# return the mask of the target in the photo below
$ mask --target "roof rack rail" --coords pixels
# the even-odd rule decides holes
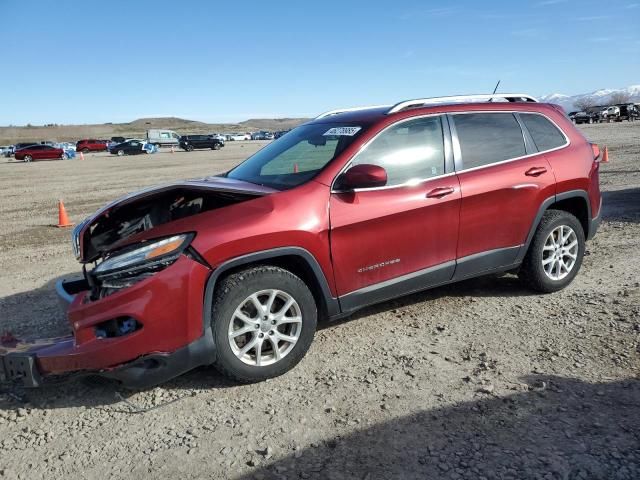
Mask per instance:
[[[387,114],[392,114],[410,108],[415,108],[431,104],[482,101],[486,101],[490,102],[495,99],[505,99],[510,102],[538,102],[535,98],[529,95],[523,94],[499,93],[501,94],[485,94],[467,95],[451,96],[424,98],[422,99],[407,100],[396,104],[387,111]]]
[[[356,107],[350,108],[346,108],[331,110],[323,113],[315,117],[316,120],[341,113],[373,109],[389,107],[391,106],[387,104],[388,105],[376,105]]]

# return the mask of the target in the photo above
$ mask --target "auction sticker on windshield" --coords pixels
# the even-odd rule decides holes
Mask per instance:
[[[356,134],[362,128],[358,126],[347,126],[345,127],[335,127],[331,128],[322,135],[325,136],[352,136]]]

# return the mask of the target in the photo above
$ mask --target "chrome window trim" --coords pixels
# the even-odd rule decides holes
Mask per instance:
[[[334,178],[331,185],[331,194],[385,190],[417,186],[429,181],[455,175],[455,170],[449,172],[447,167],[453,164],[453,151],[449,143],[450,137],[450,124],[445,113],[440,112],[420,115],[404,118],[387,126],[364,144],[350,158]],[[334,186],[338,178],[352,165],[352,161],[365,149],[382,134],[391,128],[406,122],[418,119],[432,117],[441,116],[441,124],[443,137],[444,157],[444,165],[445,173],[441,175],[406,182],[402,184],[378,187],[364,188],[348,190],[336,190]]]
[[[477,110],[479,111],[453,112],[446,115],[449,117],[454,155],[454,162],[456,169],[456,173],[462,173],[474,171],[528,158],[542,154],[560,150],[566,148],[571,145],[570,140],[562,128],[559,127],[558,124],[546,115],[539,112],[519,110]],[[479,166],[466,169],[463,166],[463,160],[459,140],[456,129],[454,116],[458,115],[475,114],[478,113],[506,113],[519,114],[517,113],[540,115],[552,123],[562,134],[565,139],[565,144],[555,148],[536,152],[522,156],[506,159],[501,161]],[[527,127],[521,124],[522,131],[528,133]],[[516,116],[516,120],[520,123]]]

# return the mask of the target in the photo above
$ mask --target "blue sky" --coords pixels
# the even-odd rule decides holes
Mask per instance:
[[[206,121],[234,121],[258,117],[307,116],[336,107],[395,102],[406,98],[491,91],[498,79],[502,79],[501,90],[539,95],[557,92],[573,94],[640,83],[640,0],[424,1],[246,1],[240,2],[188,1],[0,0],[2,71],[0,78],[0,125],[15,124],[123,122],[146,116],[175,116]]]

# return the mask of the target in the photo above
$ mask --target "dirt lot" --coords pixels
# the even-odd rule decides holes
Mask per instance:
[[[0,393],[0,478],[130,478],[383,479],[391,478],[452,479],[640,479],[640,277],[640,123],[585,126],[584,130],[591,140],[608,145],[612,162],[602,166],[601,181],[605,194],[604,221],[598,236],[588,244],[588,255],[575,282],[563,292],[543,296],[533,295],[510,276],[477,279],[411,296],[370,308],[341,323],[322,326],[308,355],[296,369],[281,377],[261,384],[241,386],[226,381],[211,369],[199,369],[159,388],[135,393],[111,385],[75,381],[61,387],[32,391],[8,390]],[[0,164],[0,328],[20,335],[47,336],[67,331],[50,286],[55,279],[78,270],[69,247],[69,231],[55,229],[57,199],[62,197],[73,220],[78,221],[110,199],[146,185],[222,171],[259,148],[256,142],[230,144],[221,151],[116,158],[95,154],[82,161]],[[137,409],[157,406],[154,410],[140,413]]]

